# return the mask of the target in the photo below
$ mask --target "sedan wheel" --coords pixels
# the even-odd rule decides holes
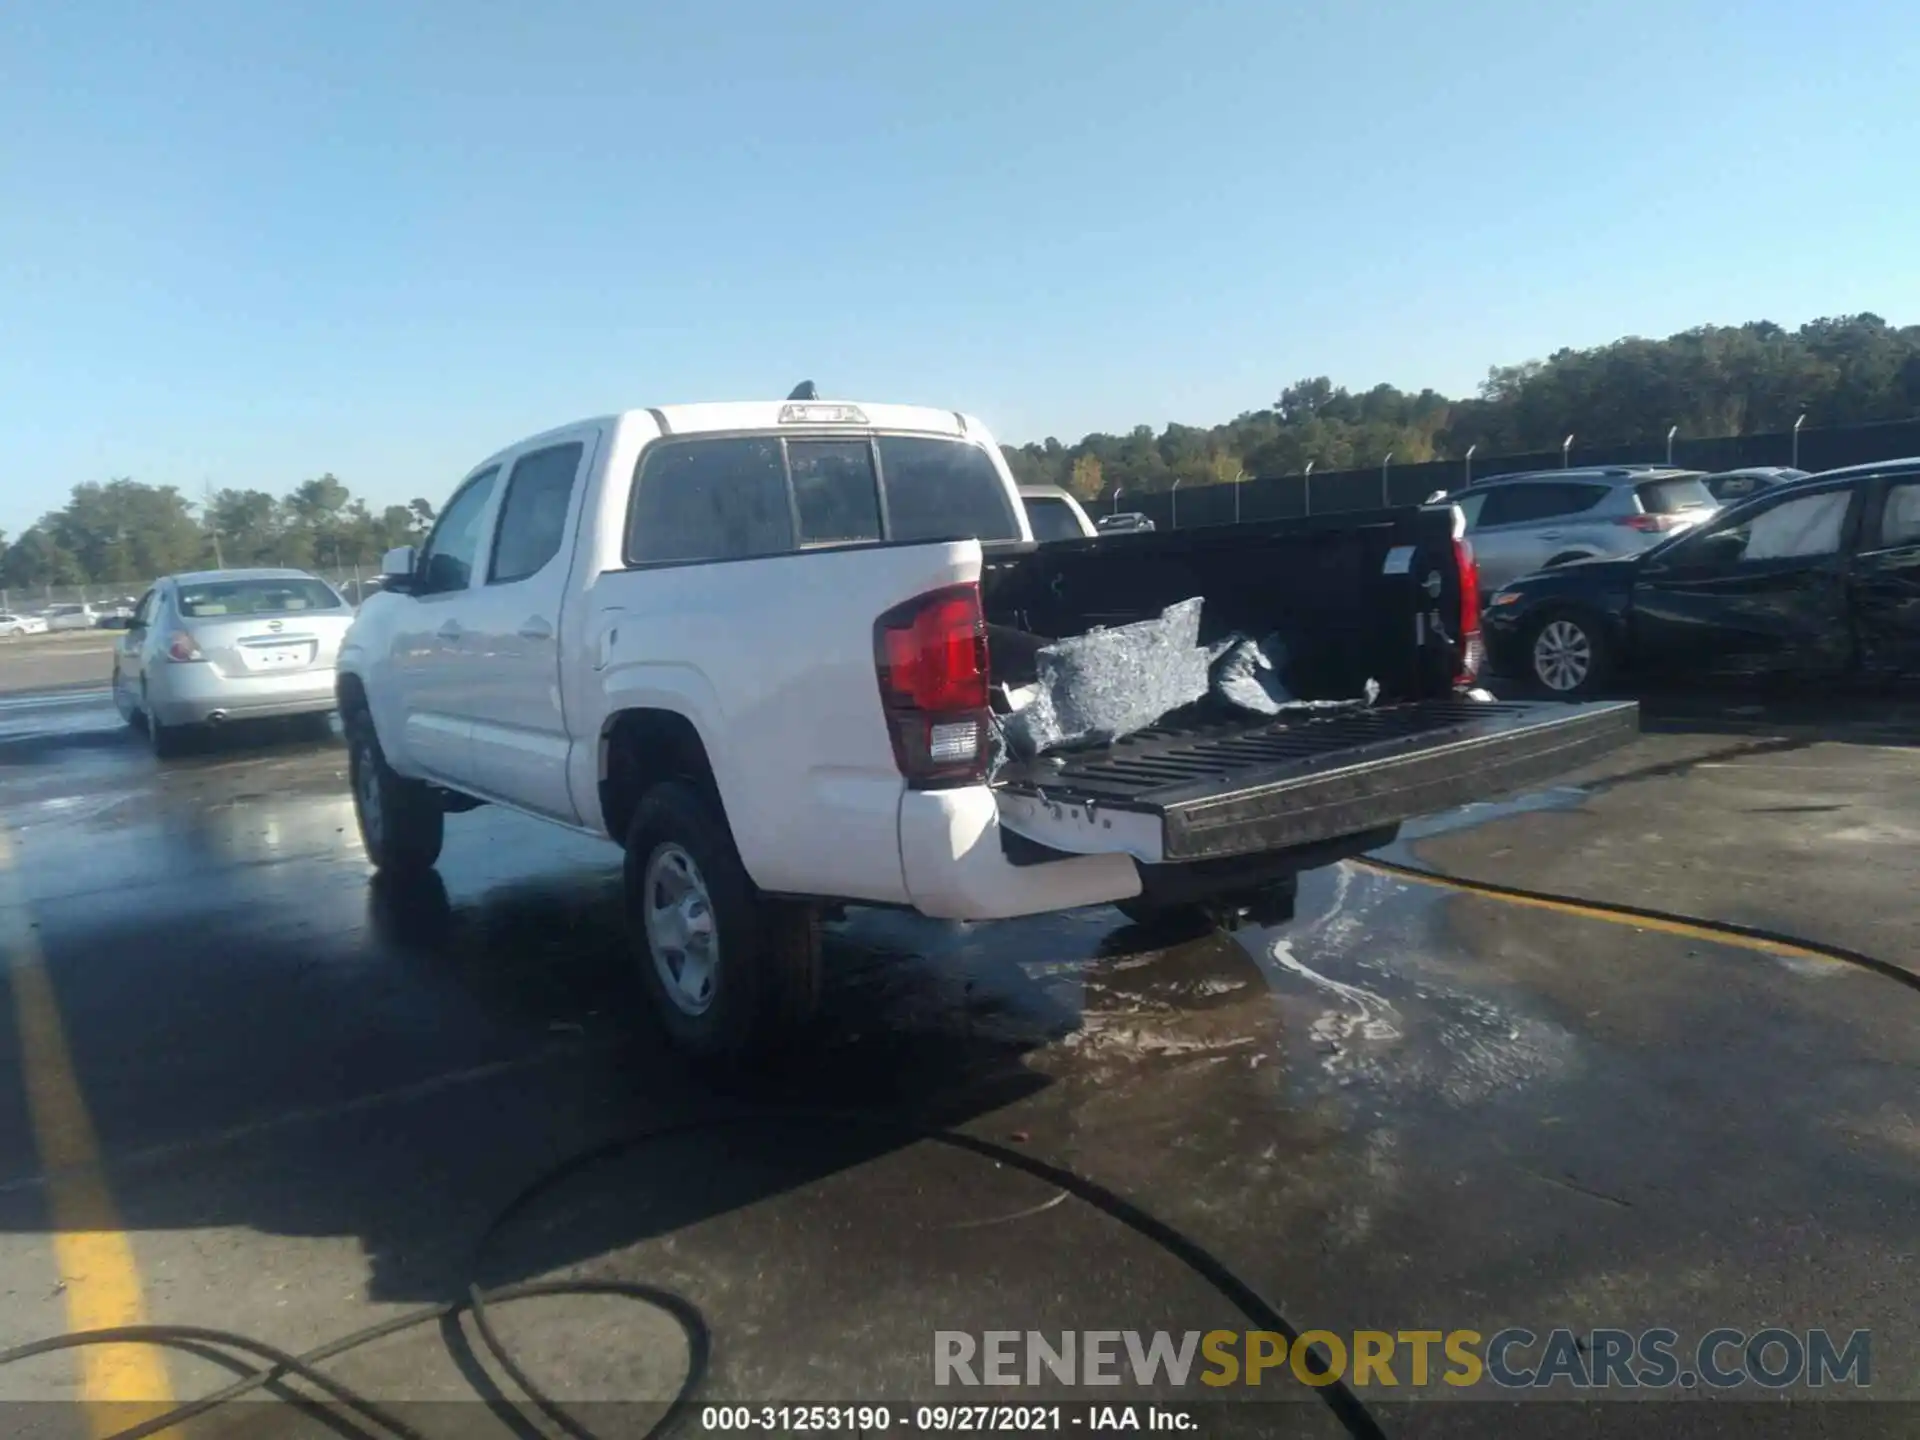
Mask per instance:
[[[1534,676],[1547,690],[1560,695],[1572,695],[1590,687],[1595,679],[1599,663],[1599,650],[1593,636],[1580,622],[1566,617],[1549,619],[1536,632],[1531,657]]]

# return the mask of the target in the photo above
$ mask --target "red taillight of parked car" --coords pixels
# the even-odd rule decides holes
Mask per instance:
[[[1453,540],[1460,599],[1460,672],[1455,679],[1458,685],[1471,686],[1483,665],[1484,649],[1480,623],[1481,601],[1477,565],[1470,542],[1461,536]]]
[[[1685,517],[1672,514],[1635,514],[1619,517],[1615,522],[1642,533],[1665,533],[1681,527],[1686,521]]]
[[[176,631],[169,638],[166,654],[168,659],[175,662],[196,662],[205,659],[191,635],[184,631]]]
[[[989,660],[981,598],[977,582],[935,590],[887,611],[874,624],[874,651],[881,698],[897,763],[909,785],[918,788],[973,783],[984,778],[989,757]]]

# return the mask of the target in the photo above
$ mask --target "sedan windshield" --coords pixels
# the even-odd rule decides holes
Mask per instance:
[[[184,618],[203,618],[280,614],[311,611],[332,611],[344,608],[344,600],[323,582],[311,577],[212,581],[180,586],[177,607]]]

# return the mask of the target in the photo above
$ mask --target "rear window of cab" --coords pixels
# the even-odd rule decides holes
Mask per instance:
[[[625,558],[630,565],[686,563],[774,556],[804,550],[888,541],[902,543],[974,538],[987,542],[1019,540],[1021,531],[1004,480],[985,449],[964,440],[912,435],[812,435],[804,437],[755,434],[659,440],[647,448],[637,468],[625,543]]]

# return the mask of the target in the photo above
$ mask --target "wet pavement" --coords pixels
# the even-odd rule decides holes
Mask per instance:
[[[1856,967],[1412,884],[1353,864],[1307,876],[1293,925],[1157,946],[1107,908],[986,927],[859,911],[830,926],[828,1003],[803,1065],[772,1096],[716,1095],[667,1056],[644,1017],[619,926],[615,851],[487,809],[451,820],[440,884],[397,896],[368,883],[336,744],[244,731],[162,767],[118,723],[97,685],[0,697],[0,932],[12,969],[0,1039],[0,1349],[67,1329],[109,1278],[74,1238],[112,1227],[132,1238],[124,1282],[146,1320],[232,1328],[294,1351],[479,1284],[566,1275],[648,1282],[689,1297],[712,1337],[709,1397],[824,1402],[986,1398],[931,1386],[934,1330],[1248,1329],[1227,1299],[1133,1229],[1011,1165],[894,1133],[755,1113],[761,1103],[910,1116],[1010,1146],[1119,1193],[1198,1240],[1306,1331],[1712,1327],[1872,1330],[1875,1396],[1920,1399],[1913,1296],[1920,1269],[1920,994]],[[1630,752],[1550,793],[1438,818],[1391,853],[1463,875],[1750,922],[1916,964],[1914,756],[1905,714],[1891,710],[1846,741],[1762,716],[1668,716]],[[503,1306],[496,1322],[523,1367],[567,1400],[661,1401],[682,1381],[690,1344],[667,1315],[623,1300],[575,1295]],[[409,1402],[430,1434],[513,1433],[472,1398],[491,1382],[466,1329],[425,1327],[341,1357],[329,1369],[366,1394]],[[1365,1392],[1393,1434],[1509,1433],[1495,1411],[1438,1382]],[[494,1217],[534,1178],[587,1147],[703,1116],[736,1122],[636,1143],[564,1178],[495,1228]],[[1269,1386],[1247,1433],[1343,1433],[1315,1391]],[[84,1371],[60,1354],[0,1371],[0,1400],[76,1396]],[[294,1413],[276,1404],[200,1419],[192,1434],[286,1434]],[[228,1378],[209,1360],[170,1354],[164,1378],[185,1399]],[[45,1408],[46,1433],[86,1433],[71,1410]],[[599,1430],[657,1413],[639,1405],[598,1411]],[[62,1103],[47,1067],[63,1051],[74,1095]],[[1560,1412],[1534,1406],[1525,1433],[1549,1433]]]

